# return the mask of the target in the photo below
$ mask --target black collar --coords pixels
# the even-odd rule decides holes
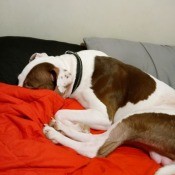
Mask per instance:
[[[82,77],[83,68],[81,59],[77,53],[75,52],[70,51],[66,51],[66,54],[73,54],[76,58],[77,62],[76,75],[75,81],[73,87],[71,94],[77,89],[80,84]]]

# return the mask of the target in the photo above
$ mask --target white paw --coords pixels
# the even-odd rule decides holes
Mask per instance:
[[[59,76],[58,75],[57,85],[60,92],[63,93],[65,92],[68,86],[69,85],[73,82],[73,78],[70,72],[64,69],[60,69]]]
[[[49,126],[50,125],[45,125],[43,129],[43,132],[47,138],[51,140],[52,142],[56,144],[56,143],[60,143],[57,141],[59,140],[58,137],[58,133],[54,128]]]
[[[90,128],[89,126],[84,124],[80,122],[76,122],[72,121],[67,117],[71,116],[72,116],[72,111],[70,110],[60,110],[55,114],[55,118],[57,122],[56,123],[57,127],[59,128],[58,130],[63,130],[61,127],[65,128],[63,127],[65,126],[73,130],[84,133],[90,133]],[[73,117],[69,117],[71,118]],[[57,129],[54,127],[56,129],[57,131]]]

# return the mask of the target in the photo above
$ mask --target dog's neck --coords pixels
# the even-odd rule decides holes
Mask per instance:
[[[77,62],[76,67],[76,75],[72,90],[71,94],[74,93],[74,92],[78,87],[80,84],[82,78],[83,68],[82,62],[81,59],[77,53],[70,51],[66,51],[66,54],[73,54],[75,57]]]

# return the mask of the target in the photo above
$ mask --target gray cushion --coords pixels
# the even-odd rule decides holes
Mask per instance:
[[[174,88],[175,88],[175,46],[158,45],[154,44],[137,42],[130,41],[117,39],[105,38],[98,38],[94,37],[96,38],[84,38],[84,41],[86,45],[87,49],[99,50],[104,52],[110,56],[118,59],[128,64],[129,64],[133,65],[163,81]]]

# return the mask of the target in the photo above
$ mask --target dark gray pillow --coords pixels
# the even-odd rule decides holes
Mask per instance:
[[[135,66],[148,73],[163,81],[174,88],[175,88],[175,46],[159,45],[147,43],[136,42],[124,40],[107,38],[99,38],[96,37],[92,38],[84,38],[84,41],[86,45],[87,49],[99,50],[104,52],[110,56],[118,59],[128,64]]]

